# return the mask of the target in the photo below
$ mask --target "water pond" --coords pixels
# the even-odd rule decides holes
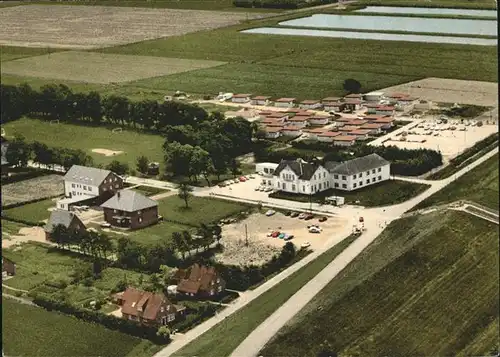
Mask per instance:
[[[367,6],[366,8],[359,10],[353,11],[360,13],[366,12],[367,13],[380,13],[403,14],[413,14],[420,15],[418,14],[433,15],[460,15],[464,16],[485,17],[497,17],[497,12],[494,10],[482,10],[460,9],[438,8],[429,8],[407,7],[400,7],[378,6]]]

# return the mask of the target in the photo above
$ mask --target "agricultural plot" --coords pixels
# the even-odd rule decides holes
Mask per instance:
[[[27,201],[51,197],[64,194],[63,176],[59,175],[46,175],[27,180],[17,182],[1,186],[1,198],[2,206],[18,203],[26,202]]]
[[[266,346],[260,354],[267,356],[279,355],[296,356],[316,356],[321,350],[332,351],[341,355],[360,355],[379,356],[390,355],[409,356],[424,355],[428,356],[465,355],[473,350],[476,355],[486,355],[498,346],[498,267],[498,225],[458,212],[444,211],[397,220],[391,224],[377,240],[362,253],[338,276]]]
[[[90,49],[130,43],[171,36],[176,36],[193,32],[238,24],[241,20],[264,17],[264,14],[236,12],[214,12],[190,10],[153,9],[141,8],[86,6],[59,6],[33,5],[4,8],[0,8],[0,44],[13,46],[66,48],[81,49]]]
[[[36,202],[27,204],[17,207],[7,209],[2,212],[4,216],[14,219],[22,220],[34,223],[34,224],[48,219],[50,215],[50,209],[55,208],[56,204],[55,199],[47,199],[40,201]]]
[[[126,82],[139,79],[161,76],[221,65],[225,62],[198,60],[190,60],[144,56],[133,56],[87,52],[68,51],[51,54],[12,60],[2,64],[2,73],[21,76],[28,76],[61,80],[69,80],[102,84]]]
[[[155,346],[150,342],[116,331],[108,330],[102,326],[81,321],[72,317],[55,312],[50,312],[38,307],[25,305],[7,298],[2,298],[3,351],[10,356],[69,356],[80,357],[95,355],[97,350],[102,356],[116,357],[133,356],[135,347],[146,351],[150,348],[151,354],[155,350]]]

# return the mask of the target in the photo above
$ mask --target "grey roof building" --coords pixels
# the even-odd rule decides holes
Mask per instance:
[[[45,232],[49,233],[53,231],[54,227],[61,225],[67,228],[74,228],[78,226],[84,226],[80,219],[79,219],[77,215],[72,212],[65,210],[61,210],[57,209],[52,211],[49,219],[47,223],[44,228]]]
[[[68,171],[64,177],[64,180],[67,181],[88,185],[99,186],[112,172],[109,170],[102,169],[77,165],[73,165]]]
[[[318,163],[308,163],[300,159],[295,160],[282,160],[275,170],[274,173],[275,176],[279,176],[284,169],[288,167],[297,175],[300,180],[310,180],[316,171],[320,166]]]
[[[135,191],[129,190],[120,190],[112,197],[101,205],[101,207],[105,208],[118,210],[128,212],[133,212],[153,207],[158,206],[157,201],[151,199]]]
[[[377,154],[371,154],[366,156],[353,159],[342,163],[330,162],[325,163],[325,168],[331,173],[335,174],[348,175],[352,175],[360,173],[381,167],[386,165],[390,165],[390,162],[384,159]]]

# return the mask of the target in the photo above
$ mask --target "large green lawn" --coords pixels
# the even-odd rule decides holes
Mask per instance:
[[[487,206],[498,211],[499,203],[499,174],[498,153],[492,157],[472,170],[417,205],[413,210],[421,209],[435,205],[450,203],[459,200],[470,200]]]
[[[34,56],[43,55],[49,53],[49,49],[45,48],[20,47],[11,46],[0,46],[0,62],[2,62],[16,59]],[[50,49],[50,53],[56,52],[61,50],[54,49]],[[3,77],[2,82],[3,84]]]
[[[3,211],[3,215],[10,218],[24,220],[30,222],[37,223],[49,219],[50,215],[50,211],[47,209],[56,207],[56,202],[51,199],[46,199],[38,202],[26,204],[18,207],[8,209]]]
[[[102,326],[85,322],[56,312],[50,312],[38,307],[25,305],[7,298],[2,298],[2,331],[3,351],[9,356],[37,356],[41,357],[50,356],[56,357],[61,356],[102,356],[111,357],[140,356],[139,351],[153,353],[160,348],[147,341],[118,332],[107,329]]]
[[[113,133],[111,128],[86,126],[62,123],[58,124],[51,124],[46,121],[34,119],[23,118],[3,125],[8,138],[16,133],[20,133],[30,142],[35,141],[39,141],[50,146],[70,148],[83,150],[92,157],[96,163],[107,164],[113,160],[117,160],[128,163],[131,169],[135,169],[137,156],[145,155],[149,160],[162,163],[164,154],[162,148],[164,140],[161,136],[143,133],[125,129],[120,133]],[[106,156],[92,152],[92,150],[97,148],[106,149],[116,151],[123,151],[123,153],[115,156]]]
[[[383,233],[338,276],[314,298],[307,308],[300,312],[260,353],[265,356],[315,356],[320,350],[328,350],[342,356],[429,356],[486,355],[494,347],[498,348],[499,285],[498,280],[499,258],[498,225],[485,221],[462,212],[443,211],[394,221]]]
[[[204,334],[199,337],[183,348],[176,352],[173,356],[178,357],[188,356],[219,357],[229,356],[234,349],[261,323],[323,269],[339,254],[357,238],[350,236],[278,284],[220,323]]]

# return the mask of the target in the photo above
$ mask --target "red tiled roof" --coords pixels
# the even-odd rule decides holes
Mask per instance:
[[[267,118],[281,118],[289,116],[287,115],[289,114],[279,112],[275,112],[273,113],[268,115]]]
[[[156,320],[159,311],[162,304],[173,305],[164,294],[147,292],[128,287],[122,295],[123,304],[121,310],[123,314],[135,316],[140,316],[144,319],[151,320]],[[142,312],[137,309],[142,308]]]
[[[377,110],[386,111],[390,111],[394,110],[394,107],[392,106],[380,106],[376,108]]]
[[[349,99],[349,98],[345,100],[345,104],[361,104],[362,102],[361,100],[357,99]]]
[[[302,111],[300,112],[296,112],[294,116],[296,117],[301,116],[312,116],[313,114],[313,113],[306,111]]]
[[[357,126],[353,126],[347,125],[342,127],[341,128],[340,126],[339,131],[343,131],[347,132],[355,130],[357,130],[361,127]]]
[[[363,96],[360,94],[355,94],[354,93],[344,96],[344,98],[360,98]]]
[[[375,120],[375,123],[390,123],[394,121],[394,119],[390,117],[385,117],[387,118],[382,118]]]
[[[276,102],[289,102],[296,101],[296,98],[280,98],[276,100],[274,101]]]
[[[409,95],[404,93],[393,93],[387,97],[392,98],[404,98],[409,97]]]
[[[323,99],[322,98],[322,102],[335,102],[340,100],[342,98],[336,97],[328,97]]]
[[[316,128],[312,129],[305,129],[304,131],[311,133],[316,133],[314,134],[323,133],[329,131],[329,129],[321,128]]]
[[[178,283],[177,290],[181,292],[188,293],[196,294],[200,291],[206,291],[210,288],[210,284],[216,277],[217,273],[213,267],[200,266],[199,264],[193,264],[189,270],[189,276],[187,271],[183,271],[185,272],[184,278]]]
[[[339,132],[326,132],[318,134],[318,136],[325,137],[334,137],[339,136],[342,134]]]
[[[366,135],[370,133],[371,131],[372,130],[362,129],[357,129],[359,130],[355,130],[348,133],[348,134],[357,135]]]
[[[364,129],[378,129],[382,127],[384,125],[382,124],[372,123],[368,123],[363,125],[359,128]]]
[[[357,126],[365,124],[368,122],[366,120],[356,119],[346,122],[346,125],[355,125],[353,126],[359,125]]]
[[[237,94],[233,95],[233,98],[242,98],[251,97],[251,94]]]
[[[336,137],[335,136],[335,141],[355,141],[356,139],[356,137],[354,136],[344,135],[340,135]]]
[[[316,100],[304,100],[299,103],[301,104],[317,104],[321,102],[317,100]]]
[[[388,116],[380,115],[367,115],[362,119],[366,120],[371,121],[386,117]]]
[[[251,98],[253,100],[267,100],[271,98],[270,96],[256,96]]]
[[[268,133],[272,133],[281,132],[283,130],[283,126],[267,126],[264,130]]]
[[[339,117],[341,118],[336,118],[335,121],[340,122],[348,122],[353,120],[355,120],[351,118]]]
[[[300,117],[295,116],[293,117],[288,119],[288,121],[293,122],[304,122],[308,120],[309,118],[310,117],[298,116]]]

